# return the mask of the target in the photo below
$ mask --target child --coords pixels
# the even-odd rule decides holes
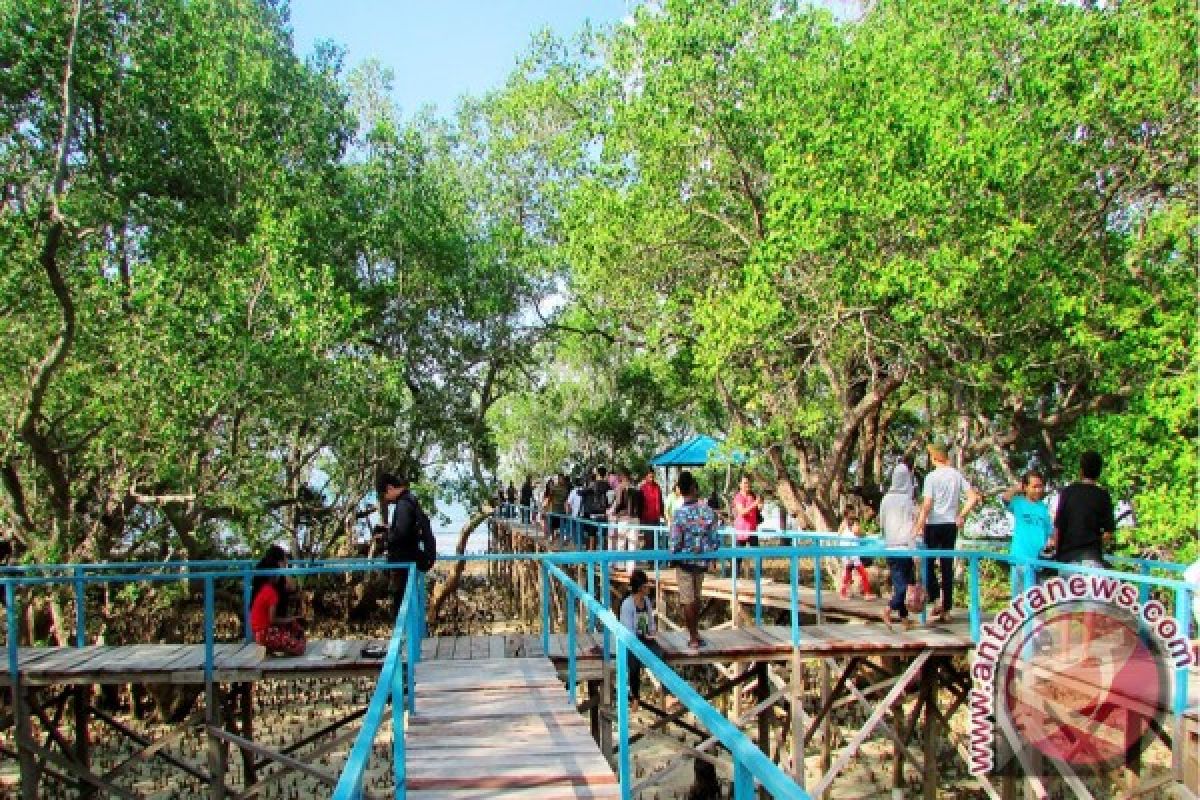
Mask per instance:
[[[1020,563],[1039,559],[1053,531],[1053,521],[1044,500],[1046,489],[1044,476],[1035,469],[1025,474],[1021,484],[1006,489],[1001,497],[1005,509],[1011,513],[1014,521],[1010,553]],[[1014,598],[1031,587],[1025,585],[1024,574],[1018,565],[1011,568],[1011,591]]]
[[[304,655],[307,645],[305,633],[298,618],[281,615],[282,605],[289,581],[285,576],[267,575],[258,575],[253,578],[250,622],[255,641],[266,648],[268,653],[280,653],[293,656]],[[287,553],[277,545],[272,545],[256,566],[255,570],[267,570],[282,569],[288,566]]]
[[[653,603],[648,595],[648,577],[643,569],[634,569],[630,581],[631,592],[623,601],[620,608],[620,621],[645,644],[653,649],[657,649],[653,639],[657,631]],[[628,667],[630,687],[630,709],[634,712],[639,710],[641,674],[641,663],[631,651],[628,655]]]
[[[860,558],[856,556],[845,558],[840,589],[840,595],[843,599],[847,598],[852,575],[855,571],[859,576],[863,599],[876,599],[876,595],[871,590],[868,573]],[[839,531],[839,536],[851,540],[848,544],[861,536],[861,528],[857,512],[852,509],[847,511]]]

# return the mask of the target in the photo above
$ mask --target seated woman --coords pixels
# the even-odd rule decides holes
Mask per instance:
[[[288,580],[285,576],[269,575],[257,575],[253,577],[250,622],[255,641],[266,648],[268,654],[303,655],[306,649],[306,636],[299,619],[284,615],[284,600],[288,587]],[[288,554],[279,545],[272,545],[256,566],[256,570],[282,569],[288,567]]]

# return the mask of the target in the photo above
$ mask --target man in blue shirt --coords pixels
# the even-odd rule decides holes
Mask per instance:
[[[1006,510],[1012,514],[1014,519],[1010,555],[1024,561],[1031,561],[1039,558],[1051,535],[1053,528],[1053,521],[1044,500],[1045,492],[1045,479],[1039,471],[1031,470],[1024,475],[1022,484],[1011,487],[1002,494],[1002,501]],[[1021,571],[1015,564],[1011,574],[1013,596],[1029,587],[1024,585]]]
[[[683,504],[673,515],[670,530],[670,549],[672,553],[687,553],[699,555],[718,550],[720,542],[717,533],[718,521],[714,511],[698,501],[698,485],[691,472],[685,471],[680,474],[677,485],[683,497]],[[677,560],[677,585],[685,623],[690,636],[688,646],[692,651],[698,651],[704,644],[698,633],[699,604],[702,593],[703,578],[709,562],[702,559]]]

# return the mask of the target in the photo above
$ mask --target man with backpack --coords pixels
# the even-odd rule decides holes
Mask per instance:
[[[386,560],[388,564],[411,563],[422,572],[428,572],[436,559],[436,540],[432,532],[430,519],[421,508],[410,488],[410,479],[385,472],[379,479],[377,490],[381,515],[387,504],[393,505],[390,524],[387,529],[386,540]],[[411,569],[389,569],[389,585],[393,599],[393,616],[399,613]]]
[[[581,492],[582,515],[588,522],[583,525],[583,531],[587,541],[586,549],[597,550],[597,544],[601,539],[607,523],[607,511],[609,504],[609,485],[605,477],[605,469],[601,467],[596,467],[593,474],[593,480]]]

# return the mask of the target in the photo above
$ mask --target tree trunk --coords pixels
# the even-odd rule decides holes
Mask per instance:
[[[447,579],[439,588],[431,600],[427,619],[431,621],[437,620],[442,606],[446,598],[456,591],[466,564],[465,560],[458,560],[454,564]],[[466,546],[470,536],[476,528],[490,517],[491,509],[476,511],[460,531],[455,550],[456,554],[461,555],[465,553]]]

